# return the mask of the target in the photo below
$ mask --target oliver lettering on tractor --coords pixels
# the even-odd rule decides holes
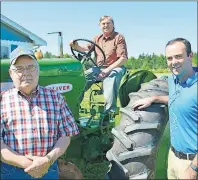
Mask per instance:
[[[51,84],[45,87],[58,91],[60,93],[64,93],[72,90],[73,86],[72,88],[72,84],[64,83],[60,84]]]
[[[135,73],[126,73],[122,80],[119,91],[119,97],[120,107],[118,113],[111,116],[110,113],[108,123],[103,124],[104,115],[103,111],[104,107],[104,102],[97,98],[100,93],[97,93],[96,89],[90,89],[90,95],[88,99],[88,106],[84,107],[80,106],[79,98],[85,86],[86,81],[84,73],[85,67],[96,66],[93,55],[94,49],[90,52],[84,53],[71,49],[75,58],[61,58],[43,59],[39,61],[40,69],[40,75],[39,84],[59,91],[65,97],[80,130],[80,134],[72,138],[71,144],[65,153],[60,159],[60,177],[64,178],[70,175],[69,179],[82,178],[80,171],[72,164],[68,163],[64,163],[64,161],[71,162],[79,162],[92,163],[101,160],[107,159],[112,167],[108,174],[109,178],[122,177],[119,179],[166,179],[167,157],[169,146],[169,127],[167,125],[168,118],[167,107],[160,104],[155,104],[144,110],[140,111],[135,111],[131,109],[131,104],[138,99],[154,95],[164,95],[168,93],[167,84],[166,79],[157,79],[155,75],[149,71],[139,71]],[[8,73],[9,67],[9,60],[1,59],[1,86],[5,89],[13,86]],[[90,40],[79,39],[93,44],[93,47],[98,46]],[[115,120],[119,120],[119,125],[115,125]],[[105,56],[104,51],[100,48],[101,53]]]

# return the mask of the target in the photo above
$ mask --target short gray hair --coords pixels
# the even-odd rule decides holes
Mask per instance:
[[[112,22],[114,26],[114,21],[112,17],[110,16],[104,15],[106,16],[102,16],[99,21],[100,22],[104,20],[105,19],[110,19]]]

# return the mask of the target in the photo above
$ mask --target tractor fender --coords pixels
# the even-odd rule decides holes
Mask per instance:
[[[159,144],[161,138],[167,123],[168,119],[167,107],[162,104],[154,104],[144,109],[140,110],[136,110],[132,109],[132,105],[136,100],[148,97],[155,95],[168,95],[168,84],[167,79],[155,79],[151,81],[143,84],[142,83],[139,91],[130,93],[129,96],[130,101],[129,101],[128,105],[120,109],[121,117],[120,124],[112,129],[112,133],[114,137],[114,142],[112,148],[105,154],[110,163],[110,168],[107,174],[109,179],[151,179],[155,171],[156,157]]]

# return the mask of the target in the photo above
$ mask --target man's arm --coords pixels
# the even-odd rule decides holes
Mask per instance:
[[[35,169],[40,169],[37,174],[38,177],[41,177],[42,173],[45,173],[47,169],[48,169],[50,164],[56,160],[65,152],[68,147],[70,143],[70,137],[79,133],[78,126],[77,126],[70,110],[62,95],[60,94],[59,94],[58,101],[60,104],[60,118],[58,121],[58,140],[53,148],[46,156],[42,157],[28,157],[33,160],[33,165],[25,169],[25,172],[28,172],[31,176]],[[42,168],[43,166],[43,170]]]
[[[124,36],[120,34],[117,41],[117,46],[116,51],[117,57],[119,57],[117,61],[116,61],[107,68],[105,69],[108,69],[109,72],[115,68],[120,67],[127,61],[128,57],[127,47],[126,42]]]
[[[148,107],[153,103],[159,103],[166,104],[167,106],[168,102],[168,96],[153,96],[151,97],[150,97],[142,99],[135,101],[135,102],[132,106],[133,109],[142,109]]]
[[[152,103],[159,103],[166,104],[167,106],[168,102],[168,96],[155,96],[151,97],[152,99]]]
[[[52,163],[56,160],[65,152],[68,147],[70,143],[70,137],[79,133],[78,127],[75,123],[75,121],[69,108],[62,95],[61,94],[57,94],[59,95],[58,101],[60,104],[60,118],[58,121],[58,140],[53,148],[46,156],[42,157],[32,156],[34,157],[27,157],[30,158],[32,161],[33,159],[33,164],[24,170],[27,172],[27,173],[36,178],[41,177],[45,174]]]
[[[71,40],[69,43],[69,44],[72,48],[82,52],[88,51],[89,49],[90,48],[86,45],[84,46],[80,46],[76,41],[74,44],[74,40]]]
[[[33,156],[28,156],[29,159],[33,160],[33,162],[31,166],[27,167],[24,171],[26,172],[33,177],[38,178],[38,177],[42,177],[48,170],[48,169],[52,163],[58,159],[64,153],[68,147],[70,143],[70,137],[64,136],[59,138],[54,147],[47,155],[43,157]]]
[[[53,149],[48,153],[48,157],[54,161],[64,153],[68,147],[70,143],[70,137],[78,134],[79,132],[78,127],[76,124],[71,111],[69,108],[62,95],[61,94],[59,98],[60,106],[60,110],[61,120],[59,121],[58,132],[58,136],[59,138]]]
[[[198,156],[197,153],[195,157],[188,168],[179,175],[181,176],[177,178],[179,179],[197,179],[198,177],[197,166],[198,168]]]
[[[198,154],[196,154],[196,155],[192,162],[193,165],[198,167]]]
[[[119,59],[108,67],[105,69],[109,72],[111,72],[114,68],[121,67],[127,60],[127,58],[125,57],[120,57]]]
[[[64,153],[67,149],[70,143],[70,137],[66,136],[62,137],[60,137],[54,147],[47,155],[48,159],[49,157],[52,163],[53,162],[57,160],[60,156],[64,154]]]
[[[125,38],[121,35],[120,35],[117,43],[117,47],[116,51],[117,57],[119,57],[117,61],[116,61],[108,67],[102,70],[100,74],[99,74],[97,78],[100,79],[104,78],[105,77],[115,68],[120,67],[127,61],[128,57],[127,48]]]
[[[19,167],[20,168],[26,168],[32,164],[32,161],[27,158],[24,156],[14,151],[1,140],[1,161],[7,164]]]

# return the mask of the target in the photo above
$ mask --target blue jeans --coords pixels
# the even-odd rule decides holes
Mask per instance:
[[[118,67],[113,69],[108,76],[101,80],[103,83],[103,91],[105,103],[105,112],[114,112],[116,111],[116,107],[118,92],[121,80],[124,75],[126,71],[126,69],[123,65],[122,67]],[[85,73],[85,74],[87,81],[84,91],[81,96],[80,98],[80,102],[83,100],[84,94],[97,80],[96,77],[100,74],[101,70],[101,69],[97,67],[95,67],[88,69]]]
[[[33,180],[39,179],[37,180],[42,180],[46,179],[47,180],[49,179],[58,180],[58,165],[57,161],[53,163],[46,174],[41,178],[34,178],[30,176],[30,175],[25,172],[24,173],[24,169],[9,165],[5,163],[1,162],[1,180],[13,179],[14,180],[23,179],[30,180],[34,179]]]

